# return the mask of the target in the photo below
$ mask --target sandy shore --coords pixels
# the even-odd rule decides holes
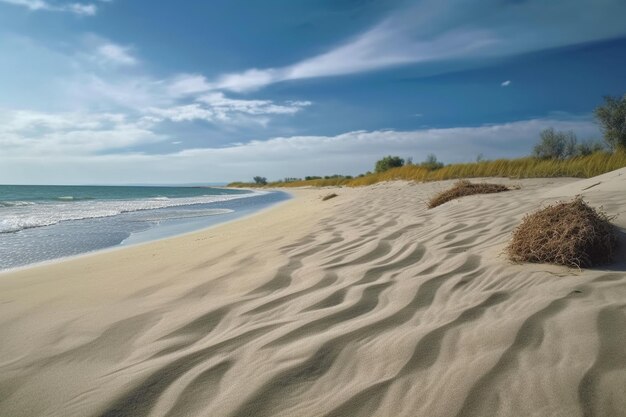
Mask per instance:
[[[501,180],[497,182],[521,185],[521,190],[464,198],[427,211],[426,199],[453,182],[421,184],[389,183],[356,189],[295,190],[296,198],[264,213],[198,233],[0,275],[0,417],[59,416],[260,416],[626,416],[626,262],[623,256],[605,269],[579,270],[553,266],[511,264],[501,252],[523,215],[556,200],[581,194],[594,206],[602,205],[622,230],[622,252],[626,219],[626,173],[625,169],[587,180],[563,179]],[[320,197],[332,191],[340,196],[324,202]]]

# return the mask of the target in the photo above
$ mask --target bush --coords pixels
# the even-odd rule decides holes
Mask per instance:
[[[590,207],[578,196],[573,201],[549,206],[525,217],[519,227],[514,231],[512,240],[507,249],[508,254],[511,260],[518,262],[551,263],[573,267],[588,267],[608,262],[611,260],[617,246],[617,237],[614,228],[605,214]]]
[[[425,160],[424,162],[420,163],[420,167],[426,168],[427,169],[431,171],[439,169],[443,167],[444,165],[443,163],[438,161],[436,156],[433,154],[429,154]]]
[[[626,150],[626,94],[621,98],[608,96],[604,98],[605,104],[596,108],[594,113],[601,125],[604,134],[604,138],[608,146],[612,149],[621,148]]]
[[[546,128],[540,134],[540,142],[533,148],[533,156],[540,159],[564,159],[575,156],[577,145],[577,139],[575,135],[572,131],[564,132],[556,131],[552,128]]]
[[[484,194],[501,192],[510,190],[505,185],[498,184],[482,183],[478,184],[465,180],[460,180],[451,188],[441,192],[431,198],[428,204],[428,208],[433,208],[455,199],[465,196],[480,194]]]
[[[267,179],[264,177],[258,176],[254,176],[253,179],[255,183],[255,184],[260,185],[266,185],[267,183]]]
[[[578,144],[576,148],[576,156],[582,156],[580,157],[588,156],[596,152],[604,151],[604,147],[601,142],[593,141],[585,141]]]
[[[397,156],[387,156],[376,162],[375,168],[375,172],[379,173],[384,172],[392,168],[400,167],[404,165],[404,160]]]

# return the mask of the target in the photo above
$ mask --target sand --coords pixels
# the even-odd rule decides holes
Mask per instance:
[[[427,199],[454,181],[420,184],[393,182],[355,189],[294,190],[294,199],[261,214],[185,236],[0,274],[0,417],[71,416],[505,416],[626,416],[626,260],[623,256],[605,268],[582,270],[546,265],[511,264],[502,251],[523,215],[555,201],[581,194],[593,206],[602,205],[619,227],[623,254],[626,225],[626,173],[625,169],[588,180],[565,179],[493,180],[522,189],[496,194],[469,196],[427,211]],[[339,196],[324,202],[320,197],[333,192]]]

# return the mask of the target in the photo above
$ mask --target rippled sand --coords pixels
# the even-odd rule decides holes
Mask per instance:
[[[297,190],[295,199],[260,215],[187,236],[0,275],[0,416],[169,416],[626,416],[626,261],[623,255],[626,225],[626,173],[625,169],[588,180],[563,179],[499,180],[505,184],[521,184],[521,189],[504,193],[467,197],[427,211],[427,198],[453,182],[419,184],[389,183],[356,189]],[[581,194],[594,206],[602,205],[621,228],[622,256],[604,269],[580,270],[544,265],[514,265],[501,252],[523,215],[560,198]],[[322,202],[320,196],[336,191],[339,197]]]

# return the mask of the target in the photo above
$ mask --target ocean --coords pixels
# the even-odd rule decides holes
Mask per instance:
[[[280,192],[237,190],[211,187],[129,186],[62,186],[0,185],[0,270],[94,251],[120,245],[129,245],[172,236],[200,229],[249,214],[289,198],[288,194]]]

